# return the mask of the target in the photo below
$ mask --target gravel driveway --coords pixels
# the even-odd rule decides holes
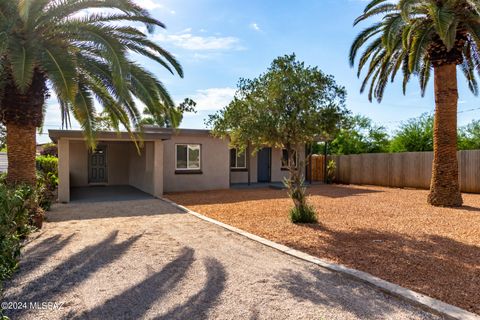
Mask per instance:
[[[60,302],[63,307],[56,309],[11,311],[6,314],[15,319],[436,319],[436,317],[360,283],[281,253],[184,213],[161,200],[145,199],[146,200],[57,205],[48,217],[49,221],[41,232],[25,248],[20,271],[13,280],[7,283],[4,301],[29,302]]]

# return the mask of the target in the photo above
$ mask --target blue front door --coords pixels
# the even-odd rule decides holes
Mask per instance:
[[[258,160],[257,165],[257,178],[258,182],[270,182],[271,180],[271,148],[263,148],[258,152],[257,157]]]

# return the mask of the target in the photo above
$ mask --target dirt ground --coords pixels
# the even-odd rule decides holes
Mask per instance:
[[[480,195],[463,194],[465,206],[459,209],[430,207],[426,202],[427,191],[363,186],[335,186],[320,185],[309,188],[309,201],[318,211],[319,225],[294,225],[289,221],[288,211],[292,204],[284,190],[263,189],[229,190],[195,193],[169,194],[168,198],[193,210],[218,220],[266,238],[306,252],[310,254],[370,273],[381,278],[468,310],[480,314]]]
[[[2,302],[54,302],[59,304],[59,308],[36,309],[31,307],[6,311],[12,319],[36,320],[41,319],[97,319],[101,320],[142,319],[201,319],[330,319],[334,320],[365,319],[407,319],[432,320],[440,318],[367,285],[279,252],[183,212],[163,201],[156,199],[100,202],[57,205],[48,213],[46,226],[31,239],[24,249],[19,272],[6,285]]]

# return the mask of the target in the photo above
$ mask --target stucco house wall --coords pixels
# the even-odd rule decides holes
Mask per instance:
[[[186,131],[175,134],[174,132],[170,140],[164,141],[164,162],[163,166],[164,180],[163,186],[165,192],[196,191],[222,189],[228,189],[230,185],[229,150],[227,141],[222,139],[215,138],[206,131],[201,130],[195,131]],[[201,144],[201,168],[200,173],[184,173],[176,170],[176,158],[175,149],[177,144]]]
[[[104,142],[100,141],[98,145],[103,145],[107,146],[107,181],[106,185],[129,185],[129,151],[132,146],[133,148],[133,143],[123,142]],[[70,142],[70,187],[83,187],[89,185],[88,178],[88,150],[84,141],[79,141],[71,140]]]
[[[271,182],[282,182],[289,174],[287,170],[282,170],[281,166],[282,158],[282,150],[277,148],[272,148],[271,171]],[[231,170],[230,177],[231,175],[231,184],[240,183],[248,183],[248,171],[241,171]],[[258,177],[257,172],[258,160],[256,154],[254,155],[250,155],[250,171],[251,183],[256,183]],[[305,150],[299,150],[299,162],[304,161],[305,159]],[[305,172],[305,168],[300,168],[301,172]]]

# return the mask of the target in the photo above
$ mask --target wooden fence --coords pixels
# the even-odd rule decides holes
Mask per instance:
[[[430,185],[433,156],[433,152],[409,152],[405,153],[373,154],[330,156],[327,159],[336,161],[336,181],[340,183],[351,184],[365,184],[392,187],[407,187],[428,189]],[[465,192],[480,193],[480,150],[474,150],[470,151],[458,151],[459,167],[459,177],[461,190]],[[319,174],[312,172],[313,181],[322,181],[314,178],[319,175],[323,178],[323,157],[316,156],[312,158],[312,171],[319,170]],[[322,161],[322,165],[318,164]]]

